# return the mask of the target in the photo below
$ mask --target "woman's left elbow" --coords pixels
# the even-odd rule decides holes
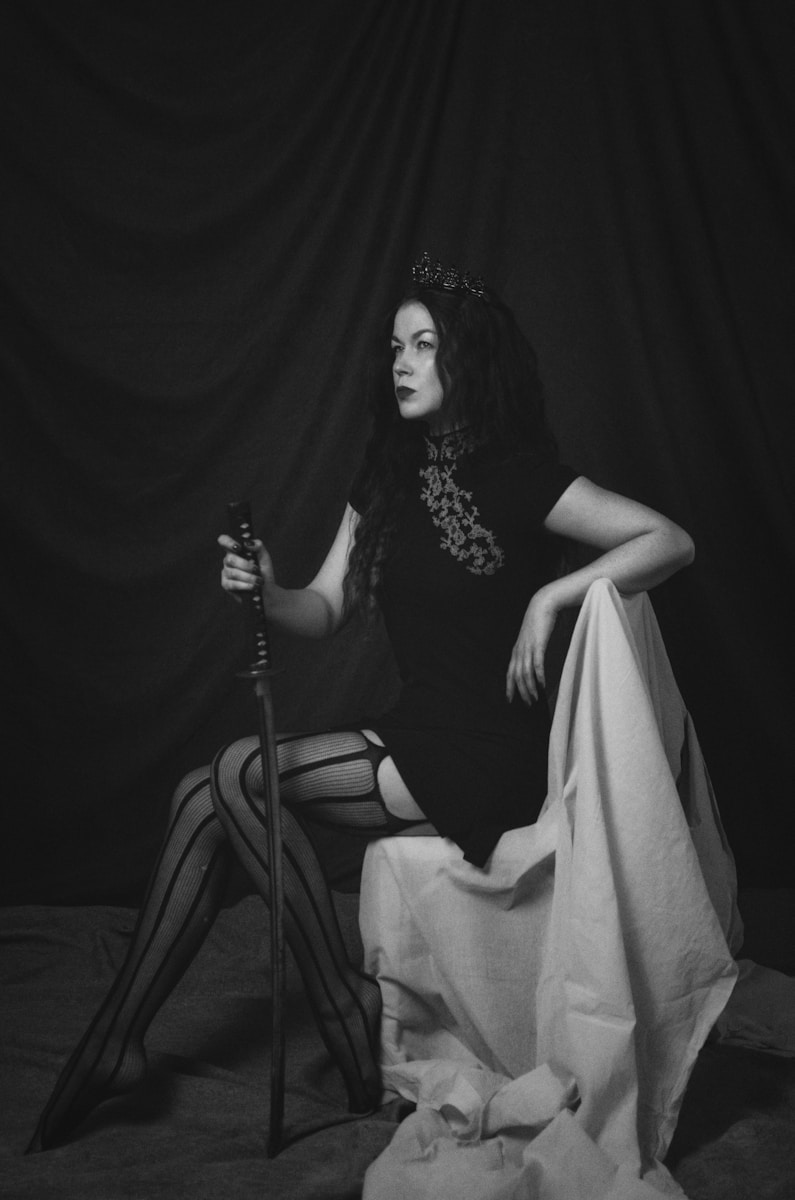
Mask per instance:
[[[679,569],[689,565],[693,562],[695,555],[695,546],[693,540],[685,530],[678,527],[676,537],[676,562]]]

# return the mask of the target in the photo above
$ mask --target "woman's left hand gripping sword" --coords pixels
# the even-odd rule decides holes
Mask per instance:
[[[285,965],[282,835],[277,750],[271,688],[272,668],[262,585],[245,597],[255,660],[238,675],[253,680],[258,712],[269,856],[270,940],[272,994],[272,1029],[268,1158],[276,1157],[282,1147],[285,1077],[283,1014]],[[228,512],[235,534],[247,556],[256,560],[251,512],[248,501],[228,504]]]

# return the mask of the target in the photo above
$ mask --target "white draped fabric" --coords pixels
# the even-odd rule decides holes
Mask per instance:
[[[581,609],[561,674],[549,749],[549,795],[536,824],[503,835],[485,871],[465,863],[457,846],[439,837],[382,839],[368,848],[362,881],[360,915],[367,970],[378,976],[383,995],[382,1049],[385,1087],[419,1103],[368,1173],[364,1195],[374,1200],[513,1197],[567,1200],[649,1196],[678,1189],[662,1166],[695,1057],[730,996],[738,972],[732,956],[742,940],[734,868],[694,730],[674,679],[650,602],[644,594],[625,599],[604,579],[592,586]]]

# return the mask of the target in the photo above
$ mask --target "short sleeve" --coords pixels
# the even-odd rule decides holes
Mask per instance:
[[[579,474],[569,466],[552,457],[539,457],[527,454],[519,456],[500,466],[504,493],[509,499],[509,503],[531,529],[540,527],[556,503]]]
[[[531,519],[541,525],[549,513],[563,494],[578,476],[577,472],[567,465],[556,461],[547,461],[530,470],[528,481],[528,509]]]

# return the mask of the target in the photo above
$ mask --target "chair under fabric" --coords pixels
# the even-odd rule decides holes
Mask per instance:
[[[539,1195],[548,1200],[644,1197],[681,1192],[662,1165],[696,1056],[731,994],[738,971],[733,956],[742,942],[734,866],[691,719],[681,699],[648,596],[622,597],[607,579],[588,589],[562,669],[551,730],[548,798],[536,824],[503,835],[485,871],[466,863],[456,845],[439,837],[381,839],[367,847],[359,910],[366,969],[378,977],[383,997],[382,1060],[385,1088],[419,1104],[367,1175],[364,1196],[381,1199],[433,1196],[436,1200]]]

